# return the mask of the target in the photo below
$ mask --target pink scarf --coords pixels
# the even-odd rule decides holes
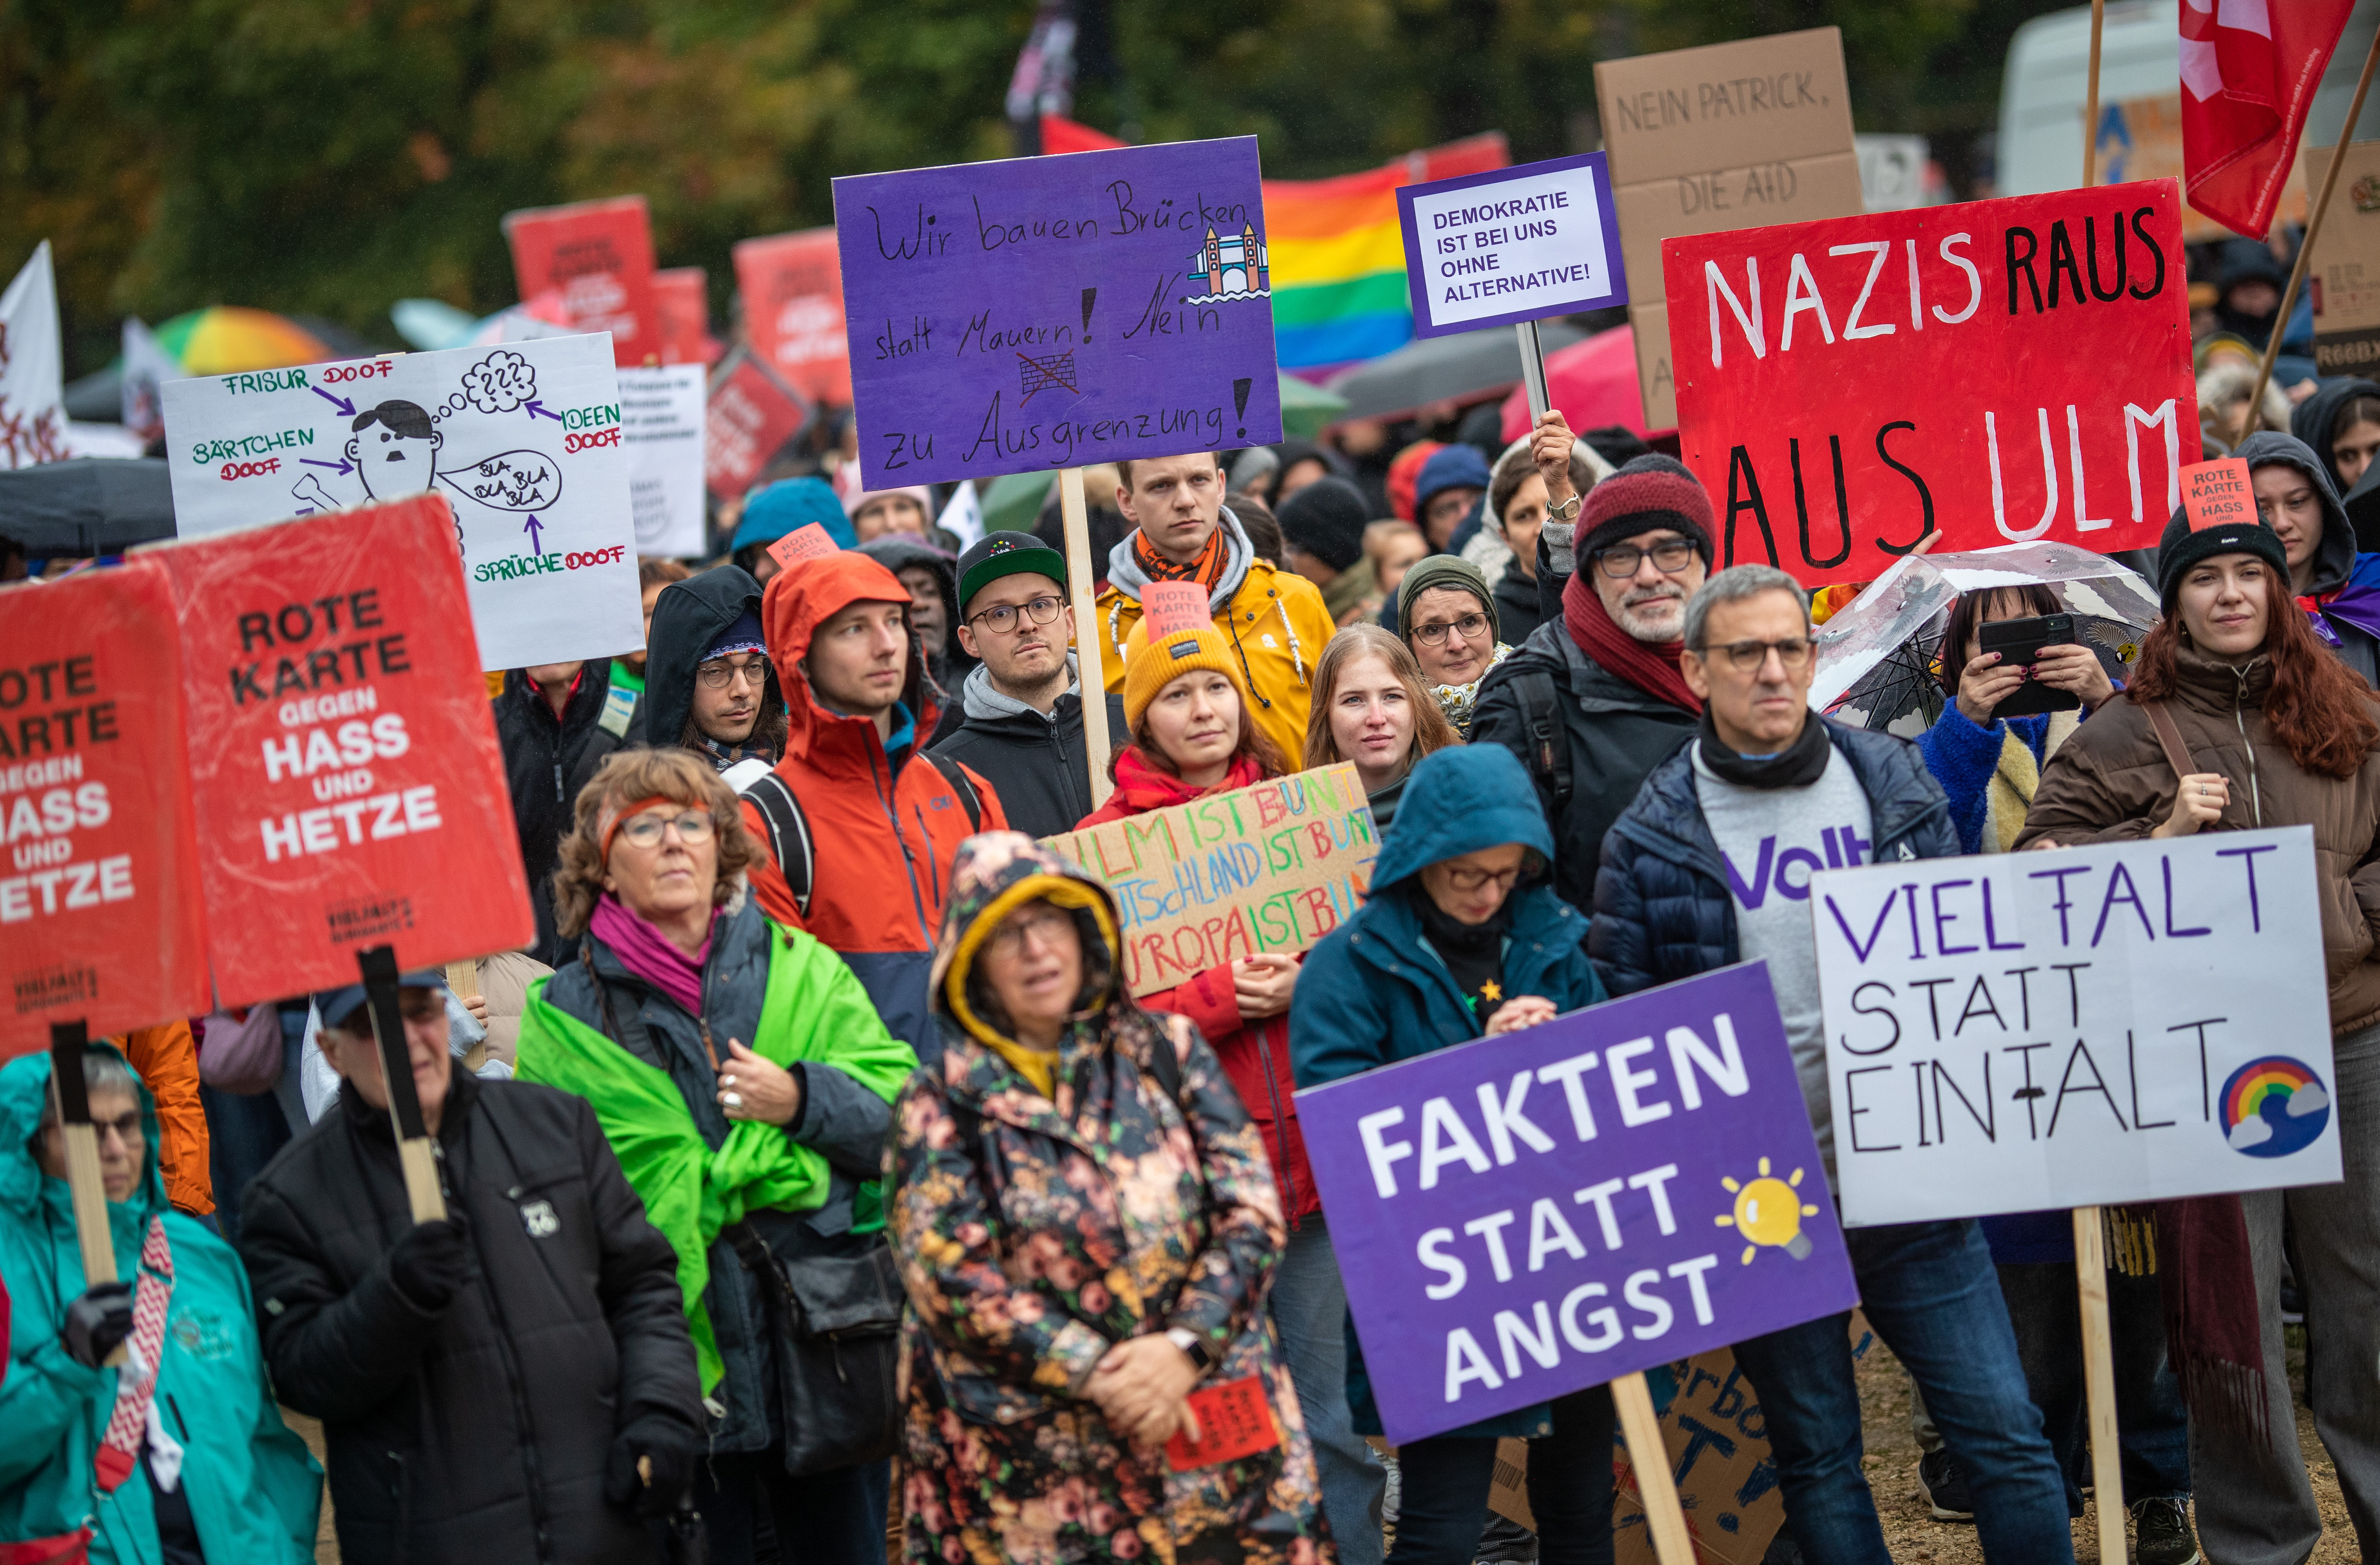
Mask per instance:
[[[649,921],[625,907],[612,892],[600,896],[590,919],[589,931],[610,948],[630,972],[657,989],[696,1017],[701,1016],[701,977],[713,938],[708,932],[699,949],[690,957]],[[714,910],[712,929],[719,916]]]

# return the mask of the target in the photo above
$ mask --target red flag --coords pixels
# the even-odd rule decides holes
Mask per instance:
[[[1045,113],[1039,115],[1040,144],[1043,154],[1056,154],[1118,148],[1127,145],[1124,141],[1064,116]]]
[[[2352,6],[2352,0],[2184,0],[2180,10],[2181,103],[2186,188],[2191,206],[2243,234],[2262,237],[2269,232],[2283,187],[2291,170],[2309,108]]]

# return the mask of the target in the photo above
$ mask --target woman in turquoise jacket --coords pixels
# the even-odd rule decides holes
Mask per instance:
[[[291,1565],[313,1559],[322,1486],[320,1470],[281,1417],[261,1365],[247,1276],[234,1251],[193,1219],[170,1208],[153,1149],[159,1139],[153,1099],[117,1052],[101,1045],[87,1053],[85,1077],[109,1190],[108,1213],[121,1290],[87,1293],[67,1183],[43,1167],[62,1167],[55,1127],[49,1123],[51,1056],[29,1054],[0,1067],[0,1280],[10,1301],[9,1363],[0,1388],[0,1548],[88,1533],[88,1559],[132,1565],[173,1565],[200,1557],[215,1565]],[[125,1384],[137,1361],[160,1364],[151,1397]],[[163,1301],[162,1325],[141,1329],[139,1290]],[[122,1369],[105,1364],[119,1341],[128,1351]],[[137,1351],[153,1340],[153,1359]]]
[[[1291,1049],[1297,1084],[1305,1088],[1541,1022],[1607,998],[1583,948],[1587,920],[1558,897],[1546,880],[1555,848],[1535,791],[1519,760],[1499,745],[1440,749],[1415,767],[1378,857],[1367,904],[1308,953],[1291,1008]],[[1545,1565],[1609,1565],[1613,1407],[1606,1388],[1597,1387],[1401,1447],[1402,1507],[1388,1565],[1468,1565],[1485,1517],[1499,1436],[1531,1439],[1528,1488]],[[1347,1390],[1357,1432],[1382,1433],[1359,1346],[1348,1332]]]

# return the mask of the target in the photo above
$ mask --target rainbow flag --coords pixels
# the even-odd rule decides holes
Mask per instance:
[[[1412,339],[1412,321],[1396,192],[1399,187],[1508,166],[1510,151],[1500,131],[1412,153],[1375,170],[1316,181],[1266,181],[1263,186],[1267,248],[1279,363],[1282,369],[1314,376],[1328,369],[1380,356]]]

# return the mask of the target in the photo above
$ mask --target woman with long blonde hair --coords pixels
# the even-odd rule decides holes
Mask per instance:
[[[1424,757],[1462,740],[1425,685],[1418,661],[1401,639],[1378,625],[1360,624],[1342,628],[1328,644],[1318,664],[1315,681],[1316,697],[1303,758],[1305,770],[1346,761],[1356,766],[1378,832],[1386,832],[1411,770]]]

